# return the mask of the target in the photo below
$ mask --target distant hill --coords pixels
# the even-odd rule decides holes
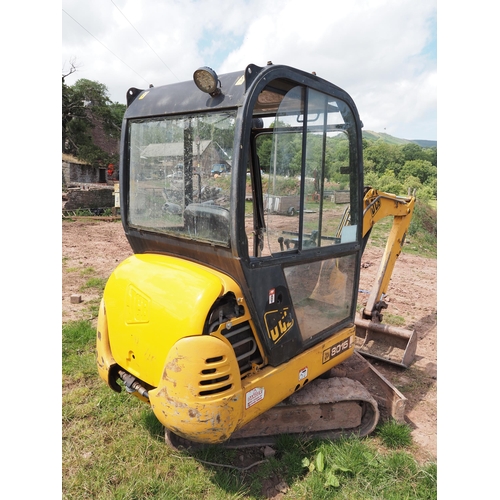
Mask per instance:
[[[365,139],[376,141],[378,140],[392,144],[401,145],[409,143],[414,143],[424,148],[437,147],[437,141],[427,140],[412,140],[397,138],[385,133],[379,133],[371,131],[365,130],[361,133]]]

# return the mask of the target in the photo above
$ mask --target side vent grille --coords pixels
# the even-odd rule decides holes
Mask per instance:
[[[224,356],[217,356],[219,357],[207,358],[205,361],[205,368],[201,370],[201,377],[199,384],[202,389],[199,393],[200,396],[209,396],[222,393],[232,388],[229,364]]]
[[[253,363],[257,364],[261,364],[263,361],[251,329],[249,323],[245,322],[230,329],[224,329],[221,332],[231,344],[235,352],[240,370],[240,374],[242,375],[251,369]]]

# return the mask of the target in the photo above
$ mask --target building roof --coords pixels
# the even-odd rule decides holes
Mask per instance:
[[[180,157],[184,155],[184,144],[181,142],[177,143],[160,143],[148,145],[142,152],[141,156],[146,158],[167,157]],[[198,149],[198,144],[193,144],[193,156],[198,154],[202,155],[212,142],[211,140],[201,140],[199,146],[199,152]]]

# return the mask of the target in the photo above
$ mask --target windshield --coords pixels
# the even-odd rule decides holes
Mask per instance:
[[[128,144],[130,176],[130,190],[127,216],[129,225],[141,229],[180,237],[205,241],[229,247],[230,241],[230,192],[230,178],[232,151],[234,137],[235,111],[220,113],[208,113],[142,120],[133,120],[129,122]],[[218,166],[219,171],[225,175],[213,175],[214,164]]]

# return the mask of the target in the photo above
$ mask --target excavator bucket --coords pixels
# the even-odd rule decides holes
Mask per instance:
[[[355,317],[356,333],[356,349],[362,355],[397,365],[406,368],[413,362],[417,345],[417,337],[414,331],[382,324],[382,312],[387,306],[383,299],[386,293],[396,261],[401,252],[412,217],[415,201],[415,193],[405,198],[388,193],[381,193],[371,188],[366,188],[364,200],[365,207],[363,215],[363,238],[366,245],[372,228],[377,221],[388,216],[393,216],[393,222],[373,287],[366,304],[361,313]]]
[[[415,356],[417,344],[417,337],[414,330],[410,330],[392,326],[361,318],[359,316],[355,318],[356,332],[356,351],[365,356],[380,360],[406,368],[408,368],[413,361]]]

